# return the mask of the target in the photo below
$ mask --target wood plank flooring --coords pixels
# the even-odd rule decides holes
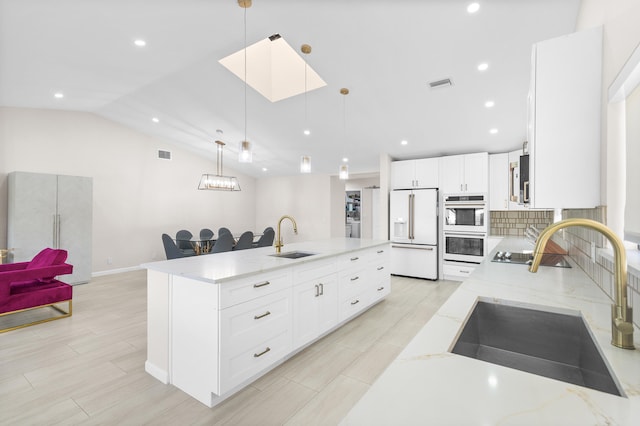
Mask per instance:
[[[309,347],[218,406],[209,409],[173,386],[162,384],[144,371],[146,356],[146,276],[144,270],[95,278],[88,284],[74,287],[73,317],[59,320],[0,334],[0,424],[5,425],[206,425],[336,425],[380,374],[459,285],[451,281],[431,281],[392,277],[392,291],[388,298],[348,324]],[[0,318],[0,326],[44,314],[39,312]]]

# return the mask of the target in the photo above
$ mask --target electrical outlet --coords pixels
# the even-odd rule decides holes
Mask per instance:
[[[114,262],[113,261],[112,257],[108,257],[107,260],[106,259],[108,265],[110,265]]]
[[[591,259],[592,263],[596,263],[596,246],[595,242],[591,242]]]

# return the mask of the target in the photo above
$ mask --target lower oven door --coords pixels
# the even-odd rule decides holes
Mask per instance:
[[[453,261],[475,263],[481,263],[484,258],[486,251],[486,234],[482,233],[460,233],[444,232],[444,252],[443,259],[446,261]]]

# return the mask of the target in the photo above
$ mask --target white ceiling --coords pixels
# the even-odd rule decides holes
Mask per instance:
[[[482,9],[472,16],[466,12],[467,0],[256,0],[246,12],[248,45],[279,32],[296,49],[306,42],[314,49],[305,59],[328,84],[307,94],[307,120],[311,136],[301,134],[305,124],[305,95],[298,95],[272,104],[252,89],[247,90],[247,136],[254,146],[253,164],[236,163],[237,144],[244,139],[244,83],[217,61],[244,47],[244,11],[235,0],[0,0],[0,105],[89,111],[161,139],[164,148],[176,143],[215,159],[214,139],[226,141],[225,165],[252,176],[298,174],[300,155],[311,155],[313,173],[337,174],[342,156],[348,156],[351,174],[377,172],[380,153],[388,153],[394,160],[481,151],[498,152],[517,149],[525,139],[531,44],[574,31],[581,0],[479,0]],[[447,78],[454,81],[451,87],[430,90],[428,82]],[[489,63],[489,70],[480,73],[476,66],[483,61]],[[137,37],[147,41],[144,49],[132,45]],[[346,98],[338,92],[344,86],[351,91]],[[65,93],[63,100],[52,97],[57,90]],[[483,106],[489,99],[496,101],[492,109]],[[490,128],[498,128],[498,134],[489,134]]]

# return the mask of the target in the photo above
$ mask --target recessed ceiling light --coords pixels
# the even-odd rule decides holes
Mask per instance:
[[[350,160],[346,157],[345,157],[341,159],[343,160],[342,161],[346,163],[347,162]]]
[[[479,71],[483,71],[487,70],[489,66],[488,63],[480,63],[477,68]]]
[[[491,100],[485,102],[485,107],[488,108],[492,108],[495,104],[495,102]]]
[[[408,141],[406,140],[402,140],[401,143],[401,145],[407,145],[408,143]]]
[[[141,39],[136,39],[135,41],[134,39],[134,44],[139,47],[143,47],[146,46],[146,41]]]
[[[490,129],[489,133],[492,134],[496,134],[498,133],[498,129],[494,128]]]
[[[153,117],[152,120],[154,123],[159,123],[159,119],[157,117]]]
[[[469,4],[467,8],[468,13],[472,14],[477,12],[478,11],[480,7],[479,3],[474,3],[476,2]]]
[[[306,136],[310,135],[311,131],[310,133],[310,130],[306,129],[303,131],[304,135],[308,135]]]
[[[56,99],[60,99],[64,98],[64,94],[60,92],[58,92],[54,94],[54,96]]]

